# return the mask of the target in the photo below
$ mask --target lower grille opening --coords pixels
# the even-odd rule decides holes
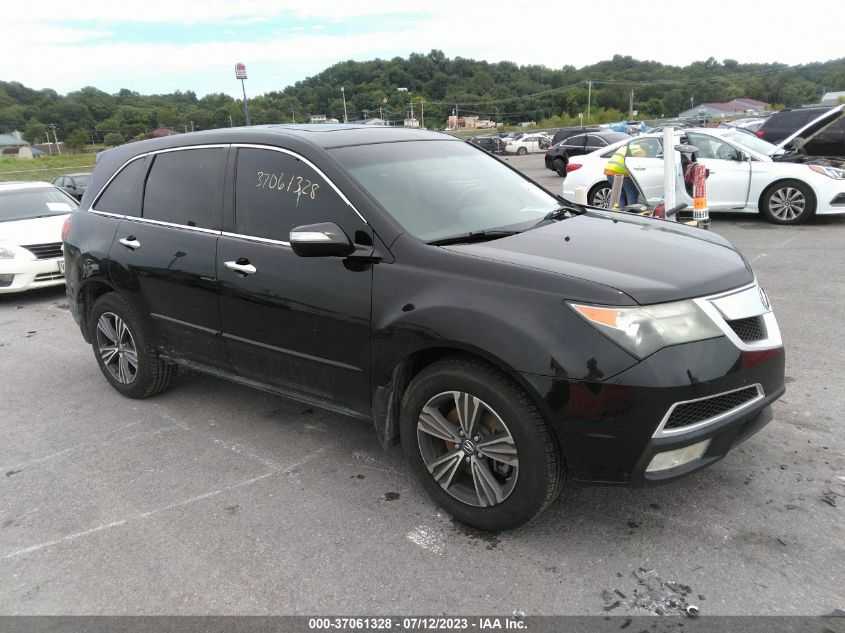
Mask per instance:
[[[753,316],[748,318],[726,321],[731,328],[743,342],[747,343],[767,339],[767,334],[763,316]]]
[[[56,272],[42,273],[36,275],[34,281],[39,282],[64,279],[64,275],[57,271]]]
[[[664,426],[664,430],[678,429],[705,421],[728,412],[756,399],[760,395],[756,386],[751,386],[740,390],[722,394],[700,400],[678,404],[674,409]]]

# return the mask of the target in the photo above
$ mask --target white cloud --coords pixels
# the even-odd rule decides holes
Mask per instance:
[[[557,69],[567,64],[579,67],[612,57],[615,53],[680,65],[712,56],[720,60],[729,57],[743,61],[801,63],[816,60],[823,61],[839,54],[838,21],[829,19],[830,5],[814,0],[804,0],[801,11],[792,14],[787,32],[774,11],[756,13],[753,20],[740,19],[712,4],[707,11],[666,0],[643,0],[638,4],[588,11],[581,5],[526,0],[505,10],[477,0],[457,3],[435,0],[426,3],[427,15],[403,14],[400,26],[362,33],[356,19],[379,13],[400,13],[401,6],[331,0],[311,4],[286,0],[239,2],[216,0],[147,0],[139,12],[137,4],[80,0],[73,4],[73,18],[95,24],[99,29],[62,27],[60,21],[45,22],[43,16],[67,14],[65,2],[48,0],[37,3],[18,3],[3,10],[5,24],[3,77],[38,88],[51,87],[63,92],[91,84],[112,91],[122,86],[144,92],[182,90],[239,92],[231,67],[240,60],[250,68],[249,93],[254,94],[281,88],[342,60],[400,56],[439,48],[449,56],[542,65]],[[157,23],[208,25],[210,32],[243,34],[239,41],[222,41],[219,37],[200,43],[148,43],[101,41],[111,31],[118,34],[127,22],[137,25],[139,32],[154,32]],[[250,25],[263,24],[255,33],[266,33],[269,24],[280,36],[255,39]],[[336,34],[339,25],[349,24],[349,34]],[[783,44],[800,37],[801,46]],[[661,32],[669,25],[671,35]]]

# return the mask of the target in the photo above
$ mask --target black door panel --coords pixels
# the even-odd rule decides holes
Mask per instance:
[[[350,266],[341,258],[300,258],[287,245],[264,243],[223,235],[218,243],[217,266],[221,292],[220,299],[222,329],[232,368],[239,375],[285,389],[292,389],[334,402],[363,413],[369,410],[370,313],[372,265]],[[245,274],[229,268],[224,263],[244,261],[256,269],[254,273]]]
[[[111,272],[113,281],[142,315],[150,315],[157,339],[157,346],[165,354],[218,366],[224,365],[225,354],[220,337],[220,323],[218,307],[215,254],[219,234],[161,225],[126,218],[120,223],[111,252],[113,264]],[[125,246],[120,240],[136,242],[138,246],[134,248]]]

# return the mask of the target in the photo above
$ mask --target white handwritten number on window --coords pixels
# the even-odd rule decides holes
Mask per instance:
[[[320,185],[300,176],[292,175],[287,181],[284,177],[284,173],[276,174],[269,172],[258,171],[256,187],[266,189],[282,191],[296,196],[298,205],[301,197],[306,196],[312,200],[316,199],[317,191]]]

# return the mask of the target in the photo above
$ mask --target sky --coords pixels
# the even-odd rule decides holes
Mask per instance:
[[[234,76],[234,64],[244,62],[249,76],[244,86],[249,97],[285,88],[340,61],[400,57],[440,49],[449,57],[543,65],[554,69],[569,65],[579,68],[620,54],[677,65],[708,59],[801,64],[845,56],[841,25],[844,12],[834,1],[805,0],[778,8],[723,1],[641,0],[635,2],[550,0],[486,1],[468,0],[382,3],[328,0],[309,3],[298,0],[146,0],[139,2],[80,0],[26,0],[6,3],[2,12],[3,56],[0,79],[19,82],[34,89],[51,88],[63,94],[90,84],[112,94],[124,87],[143,94],[193,90],[198,96],[220,92],[241,96],[241,86]]]

